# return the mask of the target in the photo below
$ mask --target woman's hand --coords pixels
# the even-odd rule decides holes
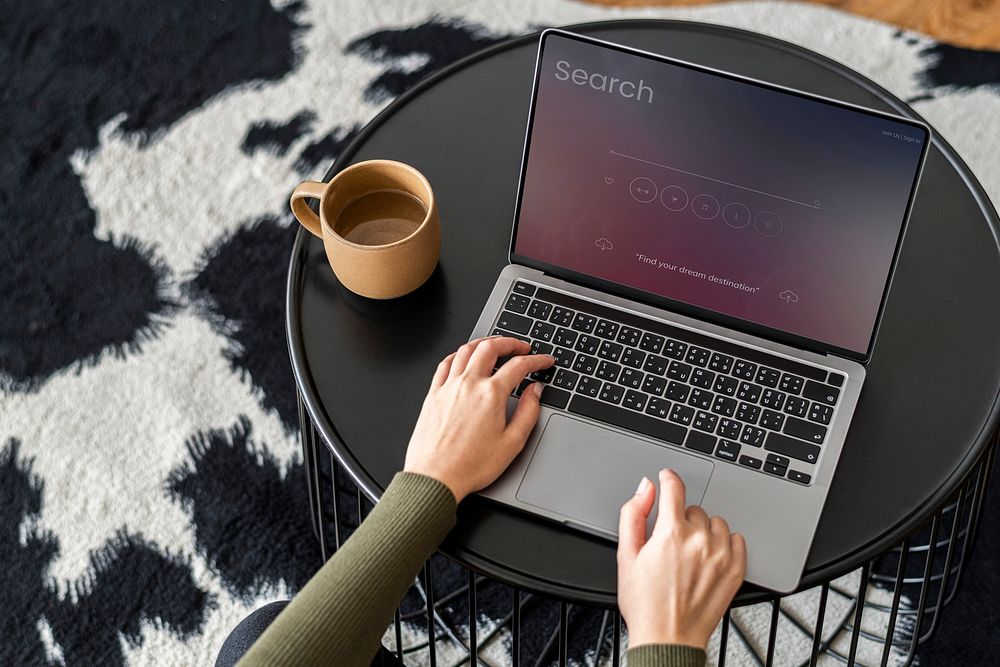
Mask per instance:
[[[407,449],[404,471],[420,473],[437,479],[450,488],[459,503],[468,494],[486,487],[500,475],[522,449],[539,416],[539,399],[543,385],[535,382],[523,392],[509,423],[506,414],[507,397],[529,373],[553,366],[554,358],[549,355],[530,355],[530,344],[508,337],[490,337],[470,341],[439,363]],[[512,356],[495,374],[491,375],[498,358]]]
[[[681,644],[704,648],[742,582],[746,572],[746,544],[741,534],[730,534],[729,525],[720,517],[710,517],[698,506],[684,507],[685,491],[682,479],[670,469],[659,473],[660,489],[659,510],[654,528],[647,539],[646,525],[655,497],[654,485],[644,477],[634,496],[621,507],[617,557],[618,565],[618,598],[620,610],[628,628],[630,647],[645,644]]]

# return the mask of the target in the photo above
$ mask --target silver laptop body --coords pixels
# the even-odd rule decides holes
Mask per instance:
[[[503,269],[470,338],[500,333],[529,339],[540,353],[562,348],[564,361],[547,376],[540,417],[523,451],[504,474],[480,495],[612,541],[617,538],[618,512],[643,475],[655,480],[658,469],[671,467],[686,481],[687,501],[723,518],[748,541],[748,582],[786,593],[797,587],[861,390],[879,319],[929,140],[929,129],[916,122],[561,31],[548,29],[541,35],[509,264]],[[754,188],[755,182],[730,183],[715,173],[709,176],[659,157],[655,144],[642,156],[611,146],[598,171],[610,174],[586,187],[622,203],[622,218],[604,218],[593,249],[559,255],[559,248],[580,242],[564,229],[541,231],[537,255],[525,258],[517,238],[526,232],[524,193],[538,176],[528,165],[533,133],[545,130],[536,119],[539,96],[565,90],[570,110],[573,95],[618,96],[612,104],[664,104],[663,95],[686,95],[684,88],[667,90],[655,71],[683,68],[682,77],[707,77],[705,86],[738,84],[745,95],[795,96],[797,104],[819,104],[884,122],[920,146],[904,154],[899,183],[909,183],[900,215],[890,221],[896,235],[891,251],[871,260],[886,263],[885,285],[877,285],[879,304],[870,331],[865,349],[849,350],[748,321],[755,302],[726,301],[746,310],[735,317],[645,289],[559,265],[626,252],[628,240],[629,211],[649,212],[665,225],[714,224],[725,234],[745,233],[747,251],[762,240],[740,225],[739,214],[757,208],[740,202],[777,196]],[[755,293],[778,302],[764,305],[779,317],[806,298],[765,280]],[[753,229],[771,241],[770,217],[757,213]],[[818,200],[806,213],[837,215],[836,204],[824,208]],[[540,90],[540,79],[547,76],[566,87]],[[731,279],[725,287],[749,291],[756,287]],[[682,282],[664,265],[665,285]],[[796,231],[787,219],[775,239]],[[549,187],[548,196],[554,212],[562,204]],[[686,79],[692,95],[700,94],[696,80]],[[908,142],[881,133],[872,140]],[[550,115],[556,102],[545,100]],[[730,209],[725,196],[740,204]]]

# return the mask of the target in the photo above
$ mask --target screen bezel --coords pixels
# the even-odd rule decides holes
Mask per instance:
[[[509,263],[527,266],[575,283],[698,318],[744,332],[815,352],[831,354],[865,363],[870,359],[895,271],[900,250],[932,138],[930,127],[921,121],[813,94],[657,54],[558,29],[550,28],[542,31],[540,35],[519,177],[510,244],[508,250]],[[516,253],[515,249],[538,90],[545,44],[549,36],[557,36],[624,53],[767,89],[901,123],[923,132],[924,140],[879,305],[867,348],[863,352],[835,346],[825,342],[805,337],[643,290],[575,271]]]

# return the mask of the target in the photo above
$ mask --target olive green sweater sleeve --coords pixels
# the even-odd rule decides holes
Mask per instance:
[[[369,666],[378,649],[380,640],[398,605],[423,565],[455,523],[457,505],[453,493],[441,482],[419,474],[401,472],[396,474],[380,500],[362,524],[297,595],[255,643],[239,663],[238,667],[309,665]]]
[[[362,524],[297,595],[238,663],[238,667],[270,667],[328,665],[368,667],[378,650],[380,640],[399,603],[423,565],[455,523],[457,505],[453,493],[441,482],[419,474],[400,472],[394,478],[380,500]],[[705,651],[685,646],[646,645],[629,649],[626,655],[628,667],[704,667]]]

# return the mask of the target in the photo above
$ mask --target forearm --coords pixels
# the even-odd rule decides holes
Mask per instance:
[[[629,667],[704,667],[707,659],[706,652],[700,648],[681,645],[653,644],[647,644],[640,646],[629,648],[626,654],[626,662]]]
[[[239,667],[331,664],[368,666],[377,650],[380,639],[400,601],[422,566],[454,524],[457,505],[453,493],[437,480],[411,473],[398,473],[368,517],[284,610],[239,663]]]

